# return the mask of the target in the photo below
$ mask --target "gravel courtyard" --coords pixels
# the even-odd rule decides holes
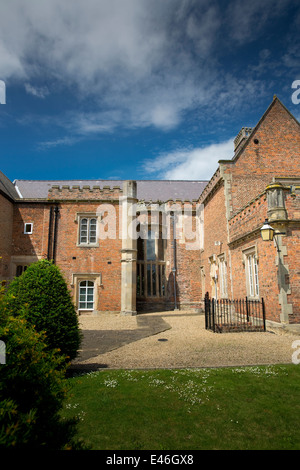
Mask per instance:
[[[79,319],[84,338],[79,357],[73,361],[72,367],[81,369],[114,368],[130,369],[137,368],[182,368],[234,366],[291,363],[293,351],[292,344],[295,340],[300,339],[300,335],[277,328],[266,332],[214,333],[205,329],[204,315],[195,314],[179,311],[170,311],[132,316],[123,316],[113,313],[105,313],[97,315],[81,315]]]

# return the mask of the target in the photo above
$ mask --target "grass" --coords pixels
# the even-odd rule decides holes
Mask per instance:
[[[199,449],[242,450],[250,449],[285,450],[300,449],[300,365],[287,365],[242,367],[215,369],[151,370],[103,370],[69,378],[71,389],[71,397],[64,410],[64,417],[71,417],[75,414],[79,417],[78,436],[93,450],[195,450]]]

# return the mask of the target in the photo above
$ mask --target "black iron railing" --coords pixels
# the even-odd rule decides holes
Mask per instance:
[[[248,298],[236,300],[226,299],[220,299],[218,300],[209,298],[209,294],[206,292],[205,299],[205,328],[217,332],[250,331],[266,331],[265,312],[265,306],[264,299],[258,300],[249,300]]]

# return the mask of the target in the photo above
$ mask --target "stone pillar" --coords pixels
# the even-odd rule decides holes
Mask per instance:
[[[136,315],[136,269],[137,247],[137,242],[135,234],[135,224],[133,222],[136,218],[136,214],[133,206],[137,203],[137,187],[135,181],[124,181],[123,186],[123,195],[121,199],[122,223],[122,248],[121,252],[122,256],[121,263],[121,315]]]

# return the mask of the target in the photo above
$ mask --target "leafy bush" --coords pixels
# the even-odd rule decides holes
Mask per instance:
[[[5,364],[0,364],[0,448],[41,448],[56,450],[69,448],[80,449],[81,447],[74,439],[76,431],[76,419],[63,420],[60,415],[64,401],[68,394],[67,381],[65,377],[66,367],[63,357],[54,350],[47,350],[43,333],[37,333],[33,326],[25,319],[21,310],[18,317],[11,316],[7,308],[0,301],[0,339],[5,343]]]
[[[6,304],[12,314],[16,316],[26,307],[27,312],[26,317],[29,322],[40,332],[44,331],[46,335],[45,341],[49,349],[60,349],[62,355],[65,355],[70,360],[74,359],[77,355],[81,340],[77,314],[65,281],[58,267],[51,262],[45,260],[41,260],[28,267],[26,271],[19,277],[14,279],[9,286],[5,298]]]

